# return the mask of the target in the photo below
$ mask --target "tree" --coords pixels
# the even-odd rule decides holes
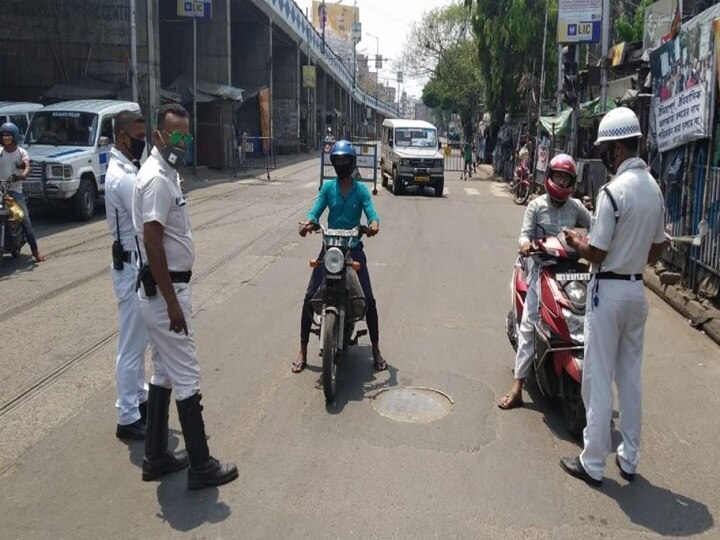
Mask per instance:
[[[480,71],[477,53],[478,49],[475,41],[471,39],[466,39],[455,44],[447,49],[436,66],[433,75],[423,89],[422,100],[428,107],[459,114],[465,133],[473,133],[473,121],[480,107],[484,88]]]
[[[633,42],[642,41],[644,37],[644,23],[646,7],[653,3],[654,0],[641,0],[632,18],[626,13],[621,13],[614,21],[614,26],[615,32],[618,42]]]
[[[471,33],[470,11],[459,1],[448,6],[435,8],[423,15],[421,21],[414,23],[404,46],[398,66],[411,77],[423,79],[430,77],[435,74],[436,67],[450,49],[460,41],[469,37]]]
[[[533,77],[538,73],[544,59],[547,73],[545,91],[552,87],[557,59],[557,51],[554,45],[557,25],[557,0],[465,0],[466,6],[472,10],[472,25],[477,44],[481,75],[485,85],[485,100],[488,111],[492,113],[495,120],[503,118],[506,112],[517,113],[521,105],[520,82],[529,74]],[[548,9],[548,38],[545,59],[542,58],[542,45],[546,4]]]

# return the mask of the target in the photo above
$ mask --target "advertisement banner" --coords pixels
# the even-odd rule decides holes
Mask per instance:
[[[316,67],[313,65],[305,65],[302,67],[303,87],[306,88],[316,88]]]
[[[677,9],[678,0],[657,0],[645,8],[645,16],[643,46],[644,49],[654,49],[664,43],[663,37],[670,33]]]
[[[601,35],[602,11],[602,0],[558,0],[558,22],[557,39],[558,43],[595,43],[600,41]]]
[[[710,137],[711,110],[715,85],[713,58],[713,22],[707,22],[682,30],[675,39],[661,46],[650,54],[650,60],[653,82],[653,105],[658,151],[663,152],[695,140]]]
[[[322,32],[322,19],[325,18],[325,26],[326,38],[328,35],[347,41],[352,40],[352,31],[354,23],[359,21],[359,8],[335,3],[324,3],[317,1],[313,1],[312,6],[312,23],[315,28]]]

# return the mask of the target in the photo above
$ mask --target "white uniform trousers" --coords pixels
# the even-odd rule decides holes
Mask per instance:
[[[535,351],[534,334],[535,325],[539,322],[539,275],[537,266],[528,261],[530,266],[532,267],[528,275],[528,288],[522,317],[518,332],[518,342],[515,365],[514,375],[515,379],[525,379],[529,376],[530,369]]]
[[[151,347],[153,372],[151,380],[152,385],[174,389],[176,401],[187,399],[199,391],[200,371],[197,359],[192,319],[191,293],[189,284],[175,283],[174,288],[184,316],[188,331],[188,335],[171,331],[166,302],[159,289],[153,298],[146,297],[142,286],[138,292],[143,318],[146,324]]]
[[[145,380],[144,354],[148,344],[148,340],[144,322],[141,317],[139,300],[135,292],[135,286],[137,274],[137,267],[131,263],[124,263],[122,271],[113,270],[112,266],[110,271],[115,292],[118,300],[119,316],[119,325],[116,363],[117,421],[118,425],[128,425],[140,419],[139,404],[147,400],[147,386]]]
[[[585,320],[585,342],[582,387],[582,394],[587,416],[587,425],[584,431],[584,448],[580,458],[587,473],[598,481],[603,478],[606,457],[611,452],[611,423],[613,408],[612,382],[614,377],[618,392],[620,414],[619,429],[623,441],[616,450],[624,471],[635,474],[639,458],[639,447],[641,432],[641,373],[645,323],[648,315],[648,307],[642,281],[625,281],[593,278],[589,283],[587,309]],[[592,300],[597,297],[597,306]]]

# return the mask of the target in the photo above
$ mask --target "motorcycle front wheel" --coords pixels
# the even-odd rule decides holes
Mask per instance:
[[[327,402],[331,402],[335,399],[337,387],[337,355],[338,351],[337,342],[337,324],[338,326],[337,314],[332,312],[327,312],[325,315],[323,333],[323,347],[322,351],[323,365],[322,377],[324,394]]]
[[[530,185],[526,183],[521,183],[519,182],[516,186],[514,190],[513,199],[514,203],[518,205],[522,205],[526,204],[529,198],[530,194]]]

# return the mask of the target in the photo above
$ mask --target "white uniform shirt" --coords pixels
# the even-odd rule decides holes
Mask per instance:
[[[6,182],[10,176],[16,172],[19,172],[17,165],[22,163],[22,169],[26,168],[25,167],[24,161],[29,161],[29,157],[26,150],[18,146],[14,152],[8,152],[0,146],[0,182]],[[22,192],[22,183],[21,182],[11,182],[7,184],[8,191]]]
[[[518,242],[520,247],[525,243],[544,236],[556,236],[560,234],[563,228],[573,228],[579,225],[586,228],[590,227],[591,215],[578,199],[570,198],[560,207],[554,205],[547,194],[531,200],[526,209]]]
[[[157,148],[153,148],[151,154],[141,168],[137,175],[133,201],[133,219],[136,233],[140,241],[143,260],[148,261],[143,241],[143,224],[155,221],[164,226],[163,244],[169,271],[188,271],[192,269],[194,258],[194,243],[191,232],[187,205],[181,190],[179,177],[175,169],[170,166],[160,154]]]
[[[599,192],[590,237],[590,245],[607,252],[607,256],[601,265],[592,265],[592,272],[609,271],[621,274],[641,274],[647,264],[648,255],[652,244],[659,244],[665,242],[664,223],[664,203],[661,191],[655,180],[646,170],[646,163],[640,158],[630,158],[621,164],[616,175],[607,185],[618,207],[619,216],[617,223],[612,203],[603,190]]]
[[[105,196],[106,217],[109,229],[115,240],[117,240],[118,223],[120,232],[120,242],[125,251],[136,251],[135,229],[133,223],[133,212],[132,208],[136,175],[138,171],[133,163],[117,149],[113,148],[110,153],[110,157],[106,175]]]

